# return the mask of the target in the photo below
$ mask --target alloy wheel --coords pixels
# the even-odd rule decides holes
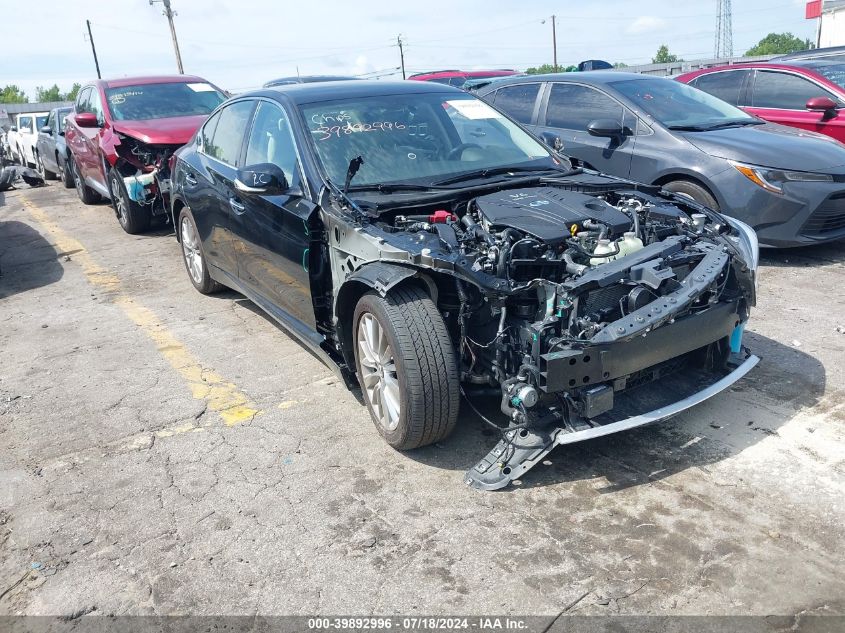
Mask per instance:
[[[115,209],[121,224],[125,224],[127,219],[127,204],[124,197],[123,192],[116,177],[112,175],[111,182],[111,194],[115,205]]]
[[[386,431],[394,431],[399,423],[401,403],[400,388],[393,351],[379,321],[371,313],[364,313],[359,320],[357,338],[359,349],[359,361],[363,386],[375,416]]]
[[[76,165],[75,162],[71,161],[70,167],[75,185],[77,191],[81,191],[83,184]]]
[[[198,285],[202,284],[203,278],[203,264],[198,235],[191,222],[187,217],[183,217],[181,222],[180,231],[183,253],[189,273],[193,281]]]

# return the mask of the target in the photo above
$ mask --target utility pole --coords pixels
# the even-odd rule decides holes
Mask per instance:
[[[399,46],[400,56],[401,68],[403,80],[406,79],[406,75],[405,68],[404,59],[403,42],[401,38],[401,33],[397,38],[398,48]]]
[[[551,18],[552,24],[553,46],[553,58],[554,72],[557,73],[558,71],[557,51],[556,38],[556,16],[552,14]]]
[[[98,79],[101,79],[101,74],[94,42],[91,29],[91,25],[90,20],[86,20],[87,28],[90,42],[94,58]]]
[[[156,2],[162,2],[165,8],[163,14],[167,17],[169,24],[179,73],[184,74],[183,66],[179,47],[176,34],[173,18],[176,14],[171,8],[171,0],[148,0],[151,6]]]

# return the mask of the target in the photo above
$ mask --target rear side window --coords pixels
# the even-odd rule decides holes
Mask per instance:
[[[754,84],[752,103],[752,107],[797,110],[805,110],[807,101],[813,97],[826,96],[832,96],[827,91],[808,80],[793,74],[774,71],[758,70]]]
[[[540,88],[540,83],[524,84],[513,86],[504,87],[498,90],[495,94],[495,98],[493,102],[498,108],[504,111],[516,120],[522,123],[527,124],[531,124],[537,96]]]
[[[546,126],[550,127],[586,131],[589,123],[597,119],[612,119],[616,121],[623,122],[624,109],[620,104],[605,94],[591,87],[574,84],[555,83],[552,87],[549,98],[546,115]]]
[[[31,131],[32,127],[32,116],[23,116],[19,118],[19,131]]]
[[[742,105],[742,88],[751,71],[747,70],[729,71],[701,75],[694,80],[691,85],[735,106]]]
[[[233,167],[240,167],[240,154],[244,137],[254,105],[253,100],[235,102],[221,110],[211,141],[204,145],[205,153]]]

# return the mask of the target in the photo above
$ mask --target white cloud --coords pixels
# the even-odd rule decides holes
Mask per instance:
[[[636,18],[626,29],[626,33],[633,34],[647,33],[657,31],[664,29],[666,25],[666,21],[662,18],[651,16],[643,16]]]

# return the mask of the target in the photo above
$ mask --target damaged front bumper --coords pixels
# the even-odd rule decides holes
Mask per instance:
[[[720,393],[745,376],[759,361],[759,357],[745,352],[731,356],[727,369],[722,372],[682,372],[634,390],[628,402],[619,402],[614,408],[614,416],[606,415],[591,419],[574,417],[568,420],[561,419],[562,425],[542,428],[509,429],[489,454],[465,474],[465,483],[479,490],[495,490],[503,488],[523,475],[541,460],[557,445],[574,443],[632,429],[672,417]],[[683,398],[640,413],[634,412],[648,402],[660,401],[680,392],[689,393],[690,388],[707,386]],[[648,393],[649,388],[658,393]],[[631,414],[620,419],[620,415]]]

